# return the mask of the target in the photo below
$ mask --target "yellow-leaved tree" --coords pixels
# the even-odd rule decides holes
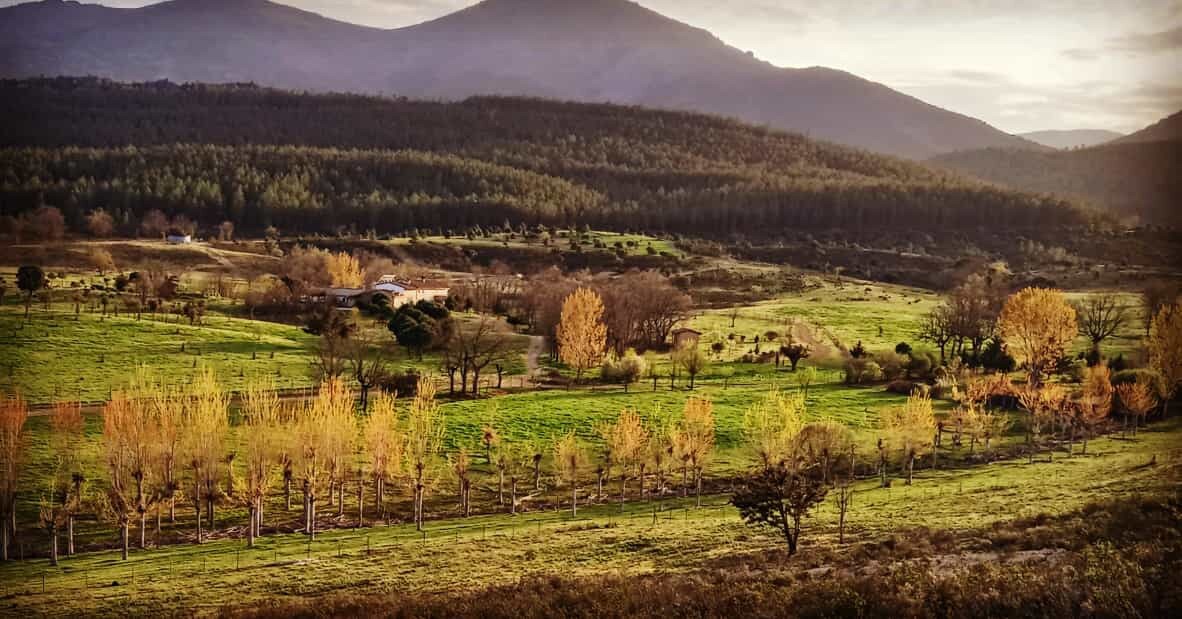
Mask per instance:
[[[764,468],[768,469],[783,465],[795,466],[794,449],[797,437],[804,425],[805,403],[803,395],[799,393],[787,394],[777,389],[773,389],[746,411],[744,415],[742,430],[745,442],[755,454]]]
[[[576,436],[572,430],[555,442],[553,450],[555,469],[561,480],[570,486],[572,499],[571,508],[572,517],[577,516],[577,501],[578,485],[581,473],[587,464],[587,458],[585,450],[580,445]]]
[[[361,288],[364,284],[363,272],[358,259],[347,253],[342,252],[328,255],[325,261],[328,274],[334,287],[345,288]]]
[[[674,456],[682,460],[683,466],[682,484],[684,497],[686,483],[685,474],[686,469],[693,473],[696,496],[696,504],[699,508],[701,504],[702,481],[704,470],[712,458],[715,444],[715,424],[712,401],[706,398],[691,397],[686,402],[680,424],[673,432],[673,448]]]
[[[597,366],[601,362],[606,345],[607,329],[603,320],[604,308],[602,298],[593,290],[581,287],[577,289],[566,298],[562,307],[557,333],[557,340],[561,361],[576,369],[576,380],[580,382],[583,374],[587,369]]]
[[[915,390],[904,405],[887,409],[883,414],[882,421],[883,431],[888,440],[901,450],[906,474],[906,484],[910,485],[913,480],[914,463],[923,452],[933,446],[936,424],[930,394],[925,390]]]
[[[275,480],[279,455],[282,449],[284,427],[279,398],[273,379],[269,377],[256,377],[248,380],[241,397],[243,422],[240,434],[246,468],[246,474],[242,489],[238,494],[247,508],[249,517],[247,528],[248,547],[253,547],[261,529],[264,501],[268,489]]]
[[[612,455],[613,463],[619,467],[621,488],[620,500],[622,509],[626,498],[627,482],[630,468],[637,468],[647,455],[648,431],[638,414],[634,410],[626,409],[621,411],[615,423],[603,426],[599,431]]]
[[[385,492],[386,484],[395,479],[401,470],[404,445],[404,438],[399,429],[395,395],[379,391],[371,398],[369,416],[366,421],[363,431],[365,447],[370,457],[369,474],[373,484],[376,506],[379,518],[385,519],[387,515],[386,509]]]
[[[1182,381],[1182,302],[1163,306],[1155,316],[1151,325],[1148,347],[1151,366],[1156,370],[1161,377],[1162,417],[1167,416],[1169,403],[1177,394]]]
[[[1056,290],[1037,288],[1026,288],[1010,296],[1005,303],[998,321],[999,333],[1013,355],[1027,366],[1031,386],[1038,387],[1043,377],[1058,360],[1062,358],[1078,332],[1076,311],[1066,300],[1063,294]]]
[[[406,422],[405,462],[409,473],[413,496],[414,519],[417,529],[421,531],[423,524],[423,506],[424,496],[429,484],[433,481],[438,465],[445,427],[443,411],[436,401],[436,387],[428,377],[421,377],[417,384],[415,397],[412,401]]]

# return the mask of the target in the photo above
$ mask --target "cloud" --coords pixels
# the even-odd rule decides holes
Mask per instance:
[[[1061,52],[1062,55],[1071,60],[1083,62],[1096,60],[1100,58],[1100,54],[1097,50],[1082,48],[1071,48]]]
[[[1114,51],[1123,52],[1131,54],[1152,54],[1182,49],[1182,25],[1171,29],[1152,33],[1134,33],[1110,39],[1107,48]]]

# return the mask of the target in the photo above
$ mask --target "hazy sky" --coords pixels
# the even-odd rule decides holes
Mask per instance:
[[[1182,0],[823,0],[640,0],[640,4],[714,33],[728,43],[780,66],[799,67],[819,65],[845,70],[885,84],[939,106],[980,118],[1008,132],[1048,129],[1099,128],[1131,132],[1182,108]],[[410,25],[473,4],[475,0],[281,0],[286,3],[342,20],[382,27]],[[145,0],[108,0],[100,3],[112,6],[140,6],[153,3]],[[17,4],[18,0],[0,0],[0,5]]]

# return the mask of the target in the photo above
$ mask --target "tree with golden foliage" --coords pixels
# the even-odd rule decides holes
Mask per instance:
[[[375,500],[379,518],[385,519],[387,515],[385,496],[386,484],[395,479],[401,471],[404,445],[404,438],[400,431],[396,409],[396,396],[379,391],[370,399],[370,412],[363,429],[363,438],[366,450],[370,457],[369,473],[374,489]]]
[[[137,446],[135,436],[137,432],[136,425],[143,422],[138,419],[136,406],[125,393],[115,392],[106,404],[103,411],[104,426],[102,435],[104,460],[107,470],[106,511],[119,526],[123,560],[127,560],[129,544],[129,527],[137,506],[135,485],[138,468],[136,461]]]
[[[904,405],[889,408],[884,412],[881,420],[883,432],[889,444],[895,444],[901,451],[906,474],[906,484],[911,485],[913,481],[914,464],[924,451],[933,447],[936,424],[930,394],[925,390],[916,389],[909,397]]]
[[[173,387],[160,385],[150,394],[151,410],[155,427],[151,468],[155,488],[154,497],[156,516],[156,536],[160,536],[162,525],[162,515],[164,504],[168,504],[170,522],[175,524],[176,518],[175,509],[176,497],[181,488],[177,475],[177,469],[181,455],[182,436],[187,399],[183,391]]]
[[[406,423],[406,446],[404,459],[407,469],[411,476],[415,523],[418,530],[422,530],[424,513],[423,505],[425,493],[434,476],[445,430],[445,419],[441,408],[436,401],[436,388],[432,380],[423,376],[418,382],[415,396],[411,404]]]
[[[363,272],[358,259],[348,253],[342,253],[329,254],[325,259],[325,266],[333,287],[342,288],[360,288],[364,286]]]
[[[1161,385],[1162,414],[1163,418],[1167,416],[1170,401],[1177,396],[1179,389],[1182,385],[1182,302],[1162,306],[1153,319],[1147,344],[1150,364],[1162,378]]]
[[[248,513],[247,540],[248,547],[254,547],[256,538],[260,535],[263,515],[263,507],[267,491],[275,480],[278,455],[282,445],[284,428],[281,406],[274,382],[270,377],[253,377],[247,381],[241,396],[242,420],[240,435],[246,470],[242,490],[239,494],[246,505]]]
[[[850,449],[852,438],[850,431],[844,424],[830,419],[826,419],[805,424],[797,436],[794,452],[808,464],[820,467],[823,482],[832,485],[834,481],[833,474],[834,463]]]
[[[655,479],[654,491],[659,504],[663,500],[666,489],[666,478],[675,459],[675,438],[677,434],[677,429],[670,415],[663,413],[659,404],[649,422],[649,435],[647,460]]]
[[[81,492],[84,478],[79,454],[82,443],[84,424],[81,412],[81,404],[76,401],[60,401],[54,403],[50,418],[51,433],[49,443],[52,461],[47,493],[41,497],[39,514],[41,526],[48,532],[51,541],[50,552],[50,565],[57,565],[59,552],[58,536],[63,527],[67,530],[68,542],[68,554],[73,555],[73,523],[82,501]]]
[[[614,463],[619,467],[620,477],[620,502],[622,511],[626,499],[627,485],[630,469],[638,467],[640,461],[645,454],[648,433],[639,415],[631,409],[624,409],[619,414],[615,422],[601,427],[600,434],[612,454]]]
[[[580,445],[574,432],[569,432],[556,441],[553,448],[553,454],[556,472],[559,478],[570,486],[572,499],[571,508],[572,517],[577,516],[578,494],[578,485],[581,473],[587,464],[587,458],[585,450]]]
[[[691,397],[686,402],[680,424],[674,431],[673,440],[673,455],[683,463],[682,484],[684,497],[686,485],[686,469],[693,473],[696,498],[696,506],[700,507],[703,475],[712,458],[715,444],[715,424],[712,401],[707,398]]]
[[[1026,288],[1008,298],[998,320],[998,328],[1001,336],[1012,353],[1028,367],[1030,385],[1037,387],[1051,367],[1062,358],[1078,332],[1076,312],[1059,291],[1039,288]]]
[[[795,468],[795,457],[794,450],[796,438],[804,426],[805,402],[803,394],[799,393],[788,394],[774,388],[746,411],[743,420],[742,431],[745,443],[754,452],[762,467],[769,468],[784,464]]]
[[[8,561],[9,555],[9,546],[15,537],[16,529],[16,495],[28,436],[23,429],[28,416],[27,402],[18,394],[7,394],[0,391],[0,560]]]
[[[1059,384],[1048,384],[1040,387],[1029,385],[1024,389],[1018,390],[1016,394],[1021,408],[1027,411],[1027,424],[1028,462],[1033,463],[1034,453],[1038,450],[1043,434],[1052,428],[1055,419],[1060,416],[1067,405],[1067,393]],[[1053,448],[1049,451],[1051,460],[1053,460]]]
[[[1125,383],[1118,385],[1116,389],[1124,414],[1124,424],[1126,431],[1130,420],[1132,421],[1132,434],[1135,438],[1139,420],[1145,417],[1157,404],[1154,386],[1145,377],[1138,377],[1137,381],[1132,383]]]
[[[1080,432],[1082,453],[1086,456],[1088,440],[1108,418],[1112,410],[1113,398],[1115,391],[1111,382],[1111,372],[1106,365],[1102,364],[1085,369],[1081,395],[1074,403],[1074,425]]]
[[[562,306],[560,322],[557,329],[557,340],[560,357],[562,361],[576,370],[576,380],[581,381],[582,375],[587,369],[598,366],[601,361],[606,347],[607,329],[603,321],[604,307],[602,299],[593,289],[580,287],[568,296]]]
[[[194,506],[197,524],[197,543],[203,543],[203,507],[205,520],[211,531],[216,524],[214,506],[225,492],[221,486],[226,459],[229,428],[228,408],[229,397],[217,381],[213,369],[203,366],[184,395],[186,404],[182,424],[181,459],[188,472],[191,491],[190,499]]]

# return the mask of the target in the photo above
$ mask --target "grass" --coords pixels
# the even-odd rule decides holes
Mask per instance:
[[[507,247],[519,249],[530,248],[541,251],[556,249],[563,252],[570,251],[570,241],[567,231],[561,231],[559,235],[552,238],[550,245],[545,245],[537,238],[524,238],[519,234],[496,233],[489,237],[480,237],[469,239],[463,236],[424,236],[416,239],[399,238],[388,241],[391,245],[404,246],[413,243],[426,243],[474,248],[489,247]],[[657,253],[680,254],[671,241],[655,238],[646,235],[596,231],[581,235],[581,251],[600,251],[611,252],[622,251],[627,255],[646,255],[650,246]],[[599,250],[594,246],[597,242],[602,246]]]
[[[254,549],[246,549],[239,539],[134,552],[126,563],[113,552],[90,553],[64,560],[60,568],[48,568],[44,560],[0,565],[0,613],[48,615],[211,614],[224,607],[278,604],[287,599],[371,592],[456,592],[515,582],[522,577],[552,574],[573,577],[607,573],[631,574],[684,572],[718,559],[777,550],[782,542],[766,531],[748,529],[719,495],[698,511],[679,499],[666,501],[658,514],[653,503],[629,503],[621,514],[618,504],[585,509],[575,521],[565,512],[533,512],[516,517],[490,516],[430,522],[425,536],[404,525],[324,533],[311,545],[302,535],[269,535]],[[877,489],[871,480],[859,484],[847,534],[857,542],[871,542],[913,527],[965,531],[1036,514],[1056,515],[1075,510],[1090,502],[1178,493],[1182,454],[1178,446],[1182,425],[1175,419],[1144,431],[1136,441],[1094,440],[1089,455],[1037,463],[1003,462],[977,468],[919,472],[915,486]],[[835,509],[829,501],[816,511],[803,538],[804,548],[836,547]]]

